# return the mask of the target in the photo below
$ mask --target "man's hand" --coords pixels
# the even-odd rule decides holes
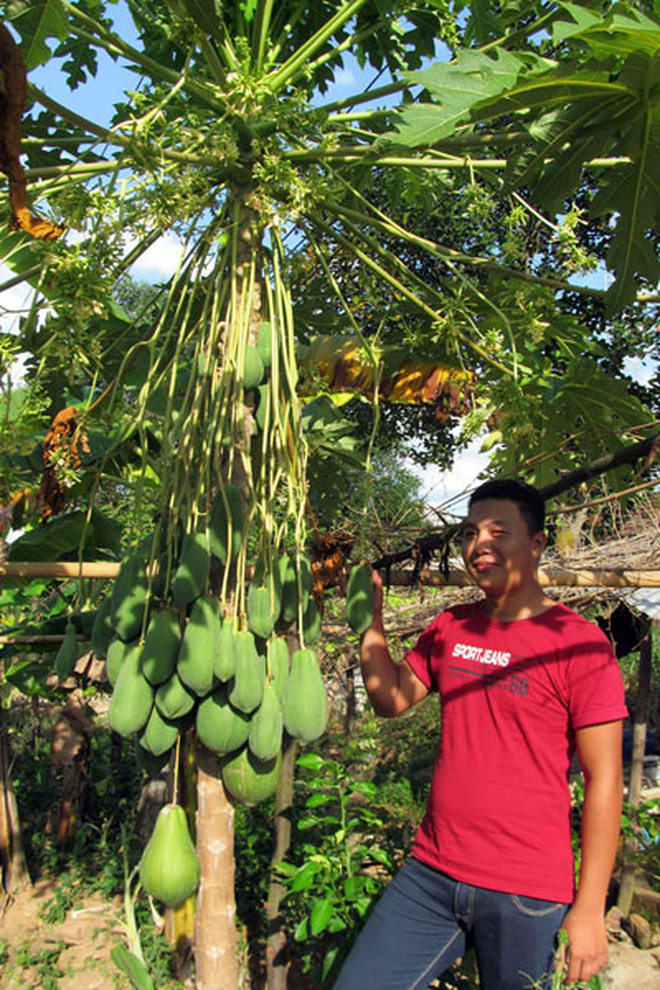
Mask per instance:
[[[364,684],[376,714],[386,717],[391,717],[401,714],[420,701],[428,694],[428,690],[421,680],[415,675],[405,660],[398,664],[393,661],[388,648],[383,622],[383,582],[379,573],[373,569],[372,576],[374,590],[373,617],[371,624],[362,635],[360,645],[360,660]]]
[[[583,912],[576,906],[568,911],[562,926],[562,931],[566,934],[568,945],[564,944],[566,939],[560,937],[560,945],[558,955],[558,966],[565,974],[565,982],[568,984],[579,981],[585,982],[598,973],[606,964],[608,955],[608,947],[605,921],[603,915]]]
[[[379,618],[382,622],[383,602],[383,582],[380,574],[375,568],[372,572],[372,579],[374,588],[373,609],[374,617]]]

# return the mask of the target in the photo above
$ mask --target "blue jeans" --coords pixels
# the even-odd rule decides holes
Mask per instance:
[[[457,881],[411,858],[393,880],[376,906],[345,962],[333,990],[423,990],[471,946],[475,948],[481,990],[527,990],[532,987],[549,987],[556,946],[556,937],[569,905],[474,887]]]

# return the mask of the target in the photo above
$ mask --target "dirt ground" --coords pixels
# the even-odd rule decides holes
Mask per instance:
[[[123,990],[131,985],[121,975],[110,958],[111,949],[122,942],[120,903],[104,901],[99,897],[92,897],[79,907],[68,911],[63,922],[52,924],[41,919],[39,913],[54,896],[54,884],[41,882],[19,893],[0,915],[0,944],[9,947],[0,957],[0,990],[17,990],[21,988],[34,988],[40,990]]]
[[[0,916],[0,990],[26,990],[130,990],[130,985],[109,957],[111,949],[122,942],[122,914],[119,900],[112,902],[104,901],[99,897],[91,897],[80,906],[67,912],[64,922],[52,924],[42,919],[39,914],[54,896],[53,883],[39,883],[17,895]],[[610,962],[603,976],[603,990],[660,990],[660,946],[647,950],[638,949],[628,941],[613,941],[610,945]]]

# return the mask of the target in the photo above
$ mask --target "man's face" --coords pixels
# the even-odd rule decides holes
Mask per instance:
[[[462,554],[466,568],[479,587],[487,594],[499,594],[517,589],[533,579],[546,542],[545,534],[541,532],[530,534],[527,523],[516,504],[506,499],[490,499],[474,503],[462,530]]]

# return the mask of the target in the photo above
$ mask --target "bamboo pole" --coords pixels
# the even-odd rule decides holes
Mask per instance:
[[[636,570],[624,568],[581,568],[573,570],[559,566],[549,565],[538,570],[539,583],[544,587],[617,588],[660,588],[660,570]],[[446,577],[438,570],[423,568],[418,576],[421,584],[437,587],[472,587],[474,583],[465,570],[458,568],[450,568]],[[411,585],[412,581],[412,572],[408,570],[390,572],[390,583],[399,586]]]
[[[549,565],[539,569],[539,582],[543,587],[624,588],[660,588],[660,570],[617,568],[581,568],[573,570],[557,565]],[[118,562],[73,562],[0,562],[0,577],[25,579],[38,578],[103,578],[110,579],[116,577],[120,566]],[[440,571],[423,568],[419,575],[419,580],[423,585],[438,587],[470,587],[474,583],[462,568],[451,568],[446,578]],[[408,586],[413,584],[413,571],[409,569],[391,570],[388,581],[395,586]]]
[[[32,561],[28,562],[0,562],[0,577],[17,578],[21,579],[44,578],[115,578],[119,572],[120,562],[45,562]]]

